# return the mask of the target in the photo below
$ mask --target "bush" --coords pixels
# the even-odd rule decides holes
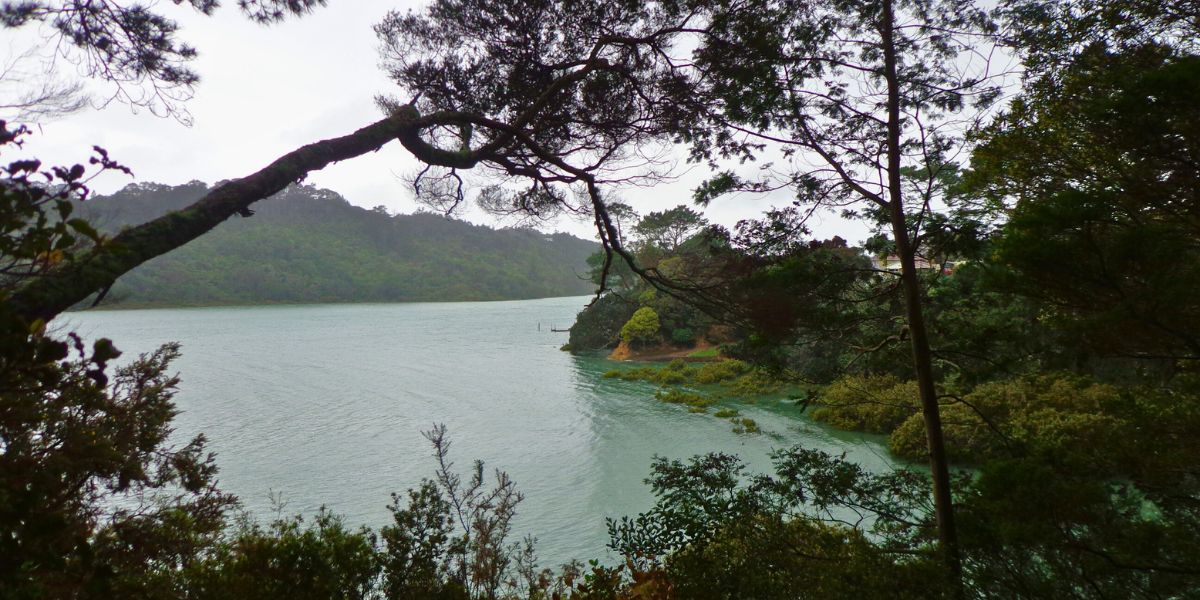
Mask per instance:
[[[682,404],[692,407],[708,407],[714,403],[715,399],[711,397],[683,391],[675,389],[657,391],[655,397],[661,401],[667,403]]]
[[[811,413],[814,420],[827,423],[840,429],[878,433],[891,433],[911,416],[919,413],[919,396],[916,382],[903,382],[892,375],[875,377],[865,376],[846,376],[829,385],[821,395],[818,402],[819,406]]]
[[[635,303],[628,301],[616,294],[607,294],[579,313],[574,324],[570,329],[568,344],[571,352],[583,352],[615,346],[619,340],[622,325],[630,319],[637,307]]]
[[[689,328],[680,328],[673,330],[671,336],[672,342],[678,345],[690,345],[694,344],[696,337],[695,332]]]
[[[265,528],[245,518],[229,541],[220,545],[204,561],[193,566],[188,574],[187,585],[193,597],[205,600],[227,598],[260,598],[266,600],[317,600],[341,598],[362,598],[370,595],[378,572],[375,536],[365,528],[354,530],[347,528],[341,519],[322,508],[307,526],[303,517],[279,518]]]
[[[782,387],[782,382],[772,376],[766,371],[759,369],[754,369],[735,379],[729,386],[729,394],[733,396],[744,397],[762,396],[779,393]]]
[[[696,374],[696,382],[703,384],[713,384],[731,380],[748,372],[750,368],[748,364],[738,360],[725,360],[705,364],[699,368]]]
[[[689,371],[680,371],[668,369],[658,370],[654,379],[655,382],[663,385],[678,385],[687,383],[689,376]]]
[[[660,326],[658,314],[652,308],[643,307],[635,311],[631,317],[621,329],[620,336],[623,341],[632,345],[649,343],[658,339],[658,333]]]
[[[1121,432],[1129,426],[1120,415],[1125,405],[1117,388],[1068,375],[1045,375],[1037,377],[983,384],[962,398],[961,402],[942,404],[941,414],[948,458],[953,461],[963,463],[981,463],[989,459],[1009,457],[1015,451],[1026,452],[1035,449],[1063,458],[1087,448],[1089,458],[1081,461],[1089,468],[1099,468],[1105,460],[1093,455],[1092,451],[1098,450],[1105,454],[1123,446],[1127,436]],[[914,414],[897,427],[889,438],[889,447],[894,454],[913,460],[927,457],[925,425],[920,414]],[[1113,464],[1101,467],[1108,471],[1118,471],[1120,466]]]

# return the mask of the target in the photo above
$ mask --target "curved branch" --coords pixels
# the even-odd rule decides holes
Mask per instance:
[[[18,316],[30,322],[39,319],[48,321],[98,290],[107,288],[121,276],[145,262],[181,246],[200,236],[235,214],[244,214],[254,202],[271,196],[310,173],[335,162],[352,158],[377,150],[390,141],[399,138],[406,148],[424,162],[453,167],[460,161],[472,161],[477,159],[438,149],[419,139],[418,113],[409,106],[394,114],[345,136],[312,143],[286,154],[255,173],[219,186],[188,207],[123,231],[75,260],[34,280],[17,290],[8,299],[8,307]]]

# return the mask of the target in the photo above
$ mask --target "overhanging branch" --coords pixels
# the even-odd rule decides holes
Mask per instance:
[[[181,246],[200,236],[235,214],[245,212],[252,203],[273,195],[312,172],[334,163],[375,151],[398,137],[411,152],[423,161],[442,164],[478,159],[438,149],[419,139],[418,115],[415,109],[403,110],[345,136],[311,143],[286,154],[255,173],[223,184],[186,208],[125,230],[72,261],[30,282],[13,293],[8,299],[9,309],[29,322],[39,319],[47,321],[101,289],[111,286],[119,277],[145,262]]]

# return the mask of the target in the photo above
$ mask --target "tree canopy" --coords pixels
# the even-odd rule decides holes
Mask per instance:
[[[1196,10],[1196,2],[1009,0],[993,14],[966,0],[606,2],[439,0],[421,11],[391,14],[375,29],[398,95],[379,98],[387,117],[348,135],[303,146],[247,177],[221,185],[187,208],[108,237],[72,217],[69,195],[86,193],[83,166],[49,170],[45,177],[63,188],[35,186],[41,165],[18,161],[5,170],[4,269],[4,375],[17,402],[5,403],[4,459],[54,476],[59,447],[102,450],[103,460],[57,467],[83,484],[62,492],[55,476],[20,481],[2,499],[19,556],[76,555],[84,572],[192,574],[182,564],[209,564],[208,576],[242,573],[230,565],[281,564],[274,553],[335,545],[357,578],[374,542],[325,519],[307,533],[296,524],[254,530],[202,557],[191,553],[214,530],[221,498],[202,495],[211,476],[197,444],[147,462],[147,451],[163,448],[170,407],[169,348],[108,382],[105,368],[115,354],[108,342],[86,349],[45,334],[44,322],[152,258],[177,248],[325,165],[372,151],[395,139],[428,166],[412,180],[418,196],[445,209],[472,198],[461,172],[481,170],[491,179],[474,197],[492,212],[545,215],[565,210],[593,217],[604,251],[593,264],[601,287],[615,273],[614,256],[673,301],[702,308],[739,331],[734,352],[820,383],[814,419],[886,435],[898,456],[929,461],[929,469],[877,474],[809,449],[781,450],[774,474],[744,479],[738,460],[719,455],[656,463],[651,483],[659,504],[642,516],[612,523],[613,544],[626,560],[628,579],[596,567],[586,586],[613,583],[633,597],[861,595],[866,590],[903,597],[1191,597],[1200,573],[1197,317]],[[511,553],[447,536],[452,503],[466,532],[505,530],[516,492],[502,480],[494,497],[501,513],[463,519],[463,494],[482,493],[482,465],[466,486],[442,464],[438,483],[413,491],[386,532],[388,589],[494,597]],[[729,232],[719,228],[683,239],[700,226],[692,208],[649,214],[635,231],[674,252],[651,265],[627,247],[613,185],[652,182],[664,167],[655,151],[676,142],[715,172],[694,194],[701,204],[727,193],[790,192],[796,203]],[[139,44],[140,37],[81,37],[78,48],[130,76],[190,86],[180,62],[190,56],[167,21],[144,17],[149,61],[104,46]],[[597,302],[601,332],[643,341],[696,334],[644,287],[635,302]],[[900,267],[876,266],[843,239],[805,240],[807,219],[821,206],[866,220],[882,235],[867,245],[896,254]],[[105,495],[178,485],[184,488],[162,519],[143,522],[134,514],[106,530],[93,513]],[[108,18],[144,15],[114,3],[4,4],[13,26],[77,10],[102,32]],[[1020,94],[992,114],[1000,89],[989,56],[1006,43],[1023,62]],[[315,6],[312,2],[246,3],[241,7],[267,20]],[[131,531],[148,536],[147,554],[109,554]],[[34,531],[44,499],[67,494],[71,504]],[[180,547],[162,523],[180,514],[189,518]],[[73,435],[80,414],[104,439]],[[30,579],[24,563],[2,563],[6,576]],[[464,575],[470,550],[485,565],[478,577]],[[119,169],[99,150],[94,165]],[[134,421],[106,418],[127,409]],[[951,461],[975,467],[955,475]],[[4,145],[20,136],[5,125]]]

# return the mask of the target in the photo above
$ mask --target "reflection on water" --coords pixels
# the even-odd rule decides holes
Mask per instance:
[[[475,458],[508,472],[525,495],[516,526],[517,534],[535,533],[544,564],[605,555],[605,519],[646,510],[653,500],[644,481],[653,455],[679,459],[714,450],[739,454],[757,470],[768,469],[771,448],[797,444],[843,453],[875,470],[890,464],[876,440],[826,430],[799,416],[794,406],[779,401],[735,407],[761,425],[764,435],[735,435],[726,421],[653,400],[653,385],[602,378],[610,363],[599,357],[575,357],[559,350],[567,334],[549,332],[549,326],[569,324],[588,297],[511,302],[325,305],[142,310],[72,313],[54,323],[89,337],[110,337],[129,357],[175,339],[183,344],[183,356],[175,365],[182,379],[176,427],[180,439],[204,432],[221,468],[221,487],[240,496],[245,506],[261,518],[271,514],[271,492],[282,494],[286,512],[311,512],[323,505],[346,516],[349,524],[385,525],[389,497],[432,475],[433,459],[421,432],[438,422],[447,424],[453,441],[452,458],[465,470]]]

